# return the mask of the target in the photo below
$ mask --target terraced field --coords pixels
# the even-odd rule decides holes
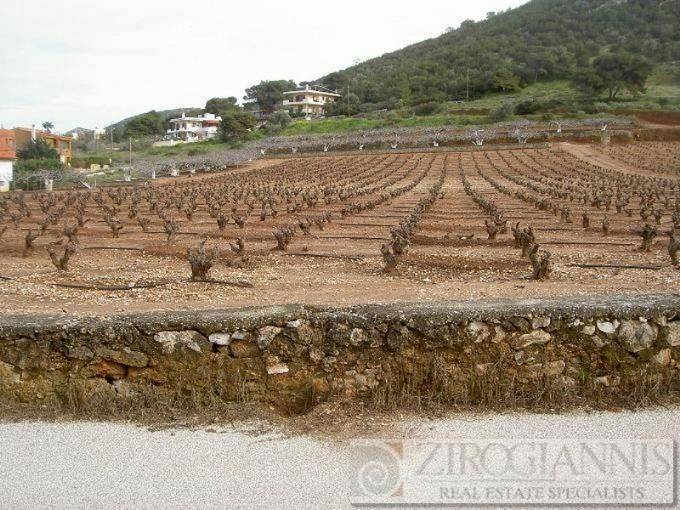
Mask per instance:
[[[680,175],[680,142],[647,142],[634,144],[613,146],[604,148],[603,152],[615,160],[626,165],[632,165],[656,174],[678,178]]]
[[[0,262],[0,297],[8,310],[92,313],[185,307],[208,308],[296,302],[316,304],[569,295],[595,293],[677,292],[680,287],[680,272],[671,262],[680,229],[680,146],[671,142],[609,148],[567,147],[469,150],[320,156],[257,162],[257,168],[198,177],[159,181],[136,187],[15,195],[0,199]],[[213,267],[205,281],[189,281],[188,247],[195,262]],[[585,150],[594,157],[580,157]]]

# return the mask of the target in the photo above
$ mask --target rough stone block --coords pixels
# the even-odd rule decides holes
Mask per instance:
[[[228,346],[231,341],[231,335],[228,333],[215,333],[208,336],[209,340],[211,343],[221,347]]]
[[[185,331],[164,331],[154,334],[154,340],[161,345],[162,349],[165,354],[172,354],[178,346],[200,353],[202,352],[203,348],[207,346],[209,342],[205,337],[196,331],[190,330]]]
[[[466,331],[469,336],[477,343],[481,342],[489,338],[490,334],[490,329],[488,325],[483,322],[477,321],[473,321],[467,326]]]
[[[259,329],[258,333],[258,337],[257,341],[259,348],[263,350],[266,349],[273,340],[283,329],[278,327],[272,326],[266,326]]]
[[[617,338],[620,344],[628,351],[632,353],[637,353],[652,346],[658,332],[656,327],[652,326],[648,323],[629,320],[624,320],[619,329]]]
[[[512,344],[513,348],[517,350],[526,348],[532,345],[542,345],[547,343],[551,340],[551,336],[548,332],[538,329],[540,330],[535,330],[529,333],[523,334],[513,340]]]
[[[616,331],[616,326],[613,322],[609,321],[597,321],[597,329],[603,333],[609,335],[613,335]]]
[[[675,347],[680,346],[680,321],[675,321],[667,324],[666,337],[666,341],[670,346]]]

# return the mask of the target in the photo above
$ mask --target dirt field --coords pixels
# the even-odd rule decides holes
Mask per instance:
[[[618,147],[554,146],[549,149],[490,150],[469,152],[319,156],[258,163],[254,169],[199,178],[182,178],[141,187],[6,197],[0,213],[0,251],[0,297],[5,313],[33,312],[95,314],[155,309],[216,308],[285,303],[352,305],[356,303],[617,293],[680,292],[680,270],[672,266],[668,251],[669,235],[680,198],[680,144],[653,142]],[[550,253],[552,272],[545,281],[531,280],[532,265],[515,245],[512,227],[533,227],[534,243]],[[206,246],[220,248],[220,255],[209,276],[219,282],[191,282],[186,247],[195,247],[206,237]],[[392,229],[409,219],[407,253],[398,257],[394,271],[385,275],[381,245],[393,243]],[[65,248],[64,226],[76,226],[78,218],[84,225],[76,232],[77,249],[66,272],[54,269],[47,251],[48,244],[63,240],[53,251],[58,258]],[[648,252],[639,250],[643,237],[633,232],[647,223],[658,230]],[[273,230],[288,226],[296,231],[283,250],[278,249]],[[25,236],[39,233],[31,253],[24,253]],[[237,254],[228,247],[242,237],[245,250]],[[485,220],[502,231],[489,240]],[[608,216],[609,234],[602,233],[602,220]],[[582,214],[587,213],[590,225],[584,229]],[[234,221],[246,221],[241,229]],[[72,288],[66,285],[100,288]]]

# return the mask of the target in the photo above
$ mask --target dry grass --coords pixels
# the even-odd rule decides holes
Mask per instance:
[[[485,410],[504,411],[526,410],[541,412],[549,410],[587,407],[601,410],[622,408],[635,409],[659,405],[680,403],[680,381],[669,368],[661,372],[647,368],[639,368],[620,374],[621,380],[617,387],[607,387],[597,384],[593,375],[583,370],[576,386],[567,385],[559,378],[541,374],[533,378],[521,377],[502,361],[495,364],[482,375],[470,375],[462,382],[451,375],[441,354],[435,353],[425,362],[417,364],[404,360],[393,369],[384,383],[371,392],[371,404],[377,409],[394,411],[398,409],[419,412],[439,411],[443,409],[464,410]]]

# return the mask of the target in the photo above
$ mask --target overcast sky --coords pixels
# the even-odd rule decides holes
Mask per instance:
[[[364,60],[443,33],[447,26],[457,27],[464,19],[483,19],[488,11],[498,11],[523,4],[528,0],[478,0],[469,3],[458,0],[344,0],[340,2],[306,2],[263,0],[250,2],[219,0],[61,0],[23,0],[3,3],[0,14],[0,122],[4,127],[27,126],[51,120],[59,132],[78,126],[93,128],[103,126],[141,112],[182,107],[202,107],[211,96],[243,96],[245,88],[264,79],[310,80],[351,65],[357,59]]]

